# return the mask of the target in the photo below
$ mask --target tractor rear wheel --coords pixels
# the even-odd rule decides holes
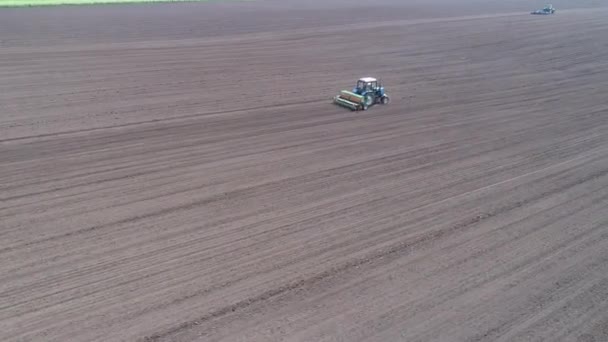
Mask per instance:
[[[363,102],[364,107],[368,107],[372,105],[373,105],[374,101],[375,100],[373,96],[369,94],[368,94],[364,96],[364,104]]]

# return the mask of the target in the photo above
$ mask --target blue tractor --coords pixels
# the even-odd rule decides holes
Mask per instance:
[[[381,82],[374,78],[370,77],[364,77],[359,79],[355,88],[351,91],[342,90],[339,96],[334,97],[334,103],[355,110],[366,110],[374,104],[389,104],[390,99]]]
[[[541,9],[531,12],[531,14],[536,15],[550,15],[555,13],[556,11],[552,4],[548,4],[542,9]]]

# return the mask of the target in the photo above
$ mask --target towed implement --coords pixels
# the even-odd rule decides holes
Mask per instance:
[[[342,90],[339,95],[335,96],[333,100],[336,105],[348,108],[354,111],[366,110],[375,104],[388,104],[390,101],[389,97],[381,83],[374,78],[369,77],[365,77],[358,80],[356,87],[352,91]]]

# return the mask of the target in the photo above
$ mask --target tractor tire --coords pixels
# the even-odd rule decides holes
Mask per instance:
[[[381,101],[382,104],[385,105],[389,103],[390,102],[390,98],[387,96],[383,96],[380,101]]]
[[[375,100],[374,96],[368,94],[364,96],[364,100],[363,104],[365,108],[372,106]]]

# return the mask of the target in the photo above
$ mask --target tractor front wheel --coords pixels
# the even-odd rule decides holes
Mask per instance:
[[[383,96],[381,99],[381,103],[384,105],[388,104],[390,102],[390,98],[387,96]]]

